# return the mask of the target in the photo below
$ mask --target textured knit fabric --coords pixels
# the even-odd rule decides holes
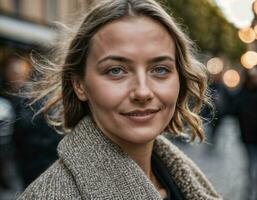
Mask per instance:
[[[64,137],[58,147],[59,159],[45,172],[25,190],[25,192],[17,199],[24,200],[69,200],[78,200],[82,199],[99,200],[118,200],[122,199],[131,200],[161,200],[159,193],[138,165],[117,145],[112,142],[99,131],[92,120],[88,117],[84,117],[75,128],[73,132]],[[170,174],[184,196],[186,200],[217,200],[221,199],[204,176],[192,161],[166,139],[160,135],[156,140],[154,146],[154,151],[166,166]]]
[[[163,187],[164,188],[166,189],[167,195],[165,199],[163,200],[184,200],[184,199],[179,189],[173,180],[169,173],[169,171],[163,163],[160,158],[158,158],[153,152],[151,160],[152,170],[157,179]]]

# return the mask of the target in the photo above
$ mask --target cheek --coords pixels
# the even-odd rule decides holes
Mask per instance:
[[[120,84],[110,84],[110,82],[99,79],[89,78],[87,81],[86,89],[88,98],[90,103],[93,107],[97,106],[98,108],[101,107],[101,109],[110,110],[113,108],[115,108],[120,105],[126,96],[127,92],[126,90],[127,86]]]
[[[161,88],[159,88],[159,91],[160,99],[165,109],[164,115],[162,116],[164,121],[166,121],[165,125],[164,123],[164,128],[166,128],[168,126],[172,119],[174,115],[179,94],[180,87],[179,80],[177,79],[175,80],[170,82]]]
[[[169,80],[163,84],[157,86],[156,90],[159,97],[166,106],[171,107],[176,104],[178,98],[180,87],[179,81],[178,78],[174,78],[174,79]]]

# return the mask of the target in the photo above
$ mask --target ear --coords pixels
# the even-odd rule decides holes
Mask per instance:
[[[88,100],[87,99],[86,91],[83,84],[83,81],[77,77],[74,77],[72,80],[72,85],[75,92],[79,100],[84,101]]]

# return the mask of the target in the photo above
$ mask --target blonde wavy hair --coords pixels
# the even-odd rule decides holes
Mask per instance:
[[[91,39],[101,27],[113,21],[126,17],[131,17],[146,16],[155,20],[162,24],[167,30],[175,41],[176,51],[176,65],[178,70],[181,87],[174,115],[167,128],[167,131],[171,132],[175,135],[179,135],[183,132],[189,133],[192,141],[198,137],[203,142],[204,136],[202,120],[199,113],[203,103],[208,103],[208,96],[206,95],[207,85],[207,73],[204,66],[194,58],[195,49],[192,43],[183,32],[179,26],[174,20],[159,4],[152,0],[105,0],[100,2],[90,9],[82,18],[79,25],[70,32],[69,37],[64,39],[64,43],[62,50],[55,54],[52,59],[46,59],[41,56],[36,58],[32,54],[32,61],[39,77],[31,81],[29,88],[26,93],[28,97],[32,99],[31,104],[43,99],[40,110],[37,113],[43,112],[49,124],[59,128],[66,133],[73,129],[80,120],[86,115],[90,115],[90,110],[88,104],[79,100],[76,95],[73,88],[72,81],[75,77],[82,77],[85,71],[85,61],[90,50],[91,43]]]

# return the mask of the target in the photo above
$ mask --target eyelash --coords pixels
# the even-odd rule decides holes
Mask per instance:
[[[151,71],[151,73],[155,74],[159,76],[164,76],[171,72],[171,70],[164,66],[162,66],[158,65],[160,66],[155,66]],[[159,70],[161,70],[159,69],[164,70],[166,71],[163,73],[157,73],[159,72],[155,73],[154,71]]]
[[[105,74],[115,77],[121,77],[123,75],[127,73],[122,67],[118,66],[114,67],[113,67],[107,70],[106,70]],[[159,76],[164,76],[171,72],[172,71],[168,68],[164,66],[160,65],[153,67],[152,71],[151,69],[151,74]],[[162,73],[156,72],[156,70],[161,70],[159,69],[166,71]],[[120,73],[114,73],[113,74],[114,70],[119,70]]]
[[[115,70],[121,70],[119,71],[124,73],[122,74],[126,73],[125,70],[124,71],[121,67],[117,66],[118,67],[113,67],[107,70],[105,73],[106,74],[116,77],[122,75],[119,73],[120,74],[110,73],[113,72]]]

